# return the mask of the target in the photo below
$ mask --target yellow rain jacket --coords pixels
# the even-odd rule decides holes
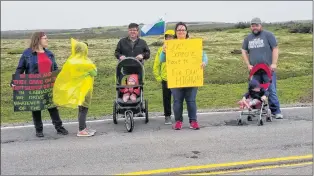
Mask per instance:
[[[153,73],[155,77],[155,79],[159,82],[163,81],[161,80],[167,81],[167,77],[166,62],[161,63],[160,60],[160,55],[162,51],[163,47],[160,47],[157,52],[155,58],[153,68]],[[165,35],[173,35],[176,33],[172,30],[167,30],[165,33]]]
[[[86,44],[82,42],[79,42],[71,38],[71,42],[72,52],[71,56],[68,58],[61,71],[58,75],[54,84],[53,93],[53,100],[56,105],[63,107],[76,108],[79,106],[89,107],[92,98],[94,78],[97,74],[97,69],[95,65],[87,56],[88,52],[88,49]]]

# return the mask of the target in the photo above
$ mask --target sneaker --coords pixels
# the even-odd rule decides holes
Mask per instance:
[[[68,132],[65,128],[61,126],[61,127],[57,129],[57,134],[67,135],[68,133]]]
[[[86,127],[87,132],[91,133],[93,136],[96,132],[96,130],[91,129],[87,128]]]
[[[182,128],[182,122],[181,121],[177,121],[174,127],[175,130],[181,130]]]
[[[172,116],[166,116],[165,119],[165,124],[167,125],[171,125],[172,124],[171,117]]]
[[[85,128],[84,130],[80,131],[78,131],[77,136],[80,137],[87,137],[92,136],[94,135]]]
[[[190,124],[190,128],[195,130],[199,130],[200,129],[197,121],[192,121]]]
[[[36,136],[39,137],[44,137],[43,132],[41,131],[36,131]]]
[[[281,114],[276,114],[275,117],[277,119],[283,119],[283,115]]]

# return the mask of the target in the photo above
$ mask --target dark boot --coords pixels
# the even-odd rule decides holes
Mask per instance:
[[[33,111],[32,114],[34,124],[36,131],[36,136],[39,137],[44,137],[43,132],[43,125],[41,117],[41,111]]]
[[[42,131],[37,131],[36,129],[36,136],[39,137],[44,137],[44,135]]]
[[[57,132],[57,134],[67,135],[68,133],[68,131],[62,126],[58,128],[56,128]]]
[[[68,133],[68,131],[62,126],[62,122],[60,118],[59,113],[57,108],[50,108],[52,109],[48,109],[52,122],[55,127],[56,130],[58,134],[67,135]]]

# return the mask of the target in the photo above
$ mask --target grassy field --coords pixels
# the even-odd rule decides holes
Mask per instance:
[[[197,33],[190,33],[191,38],[202,38],[204,42],[203,46],[209,58],[209,62],[204,74],[204,78],[205,85],[199,89],[197,100],[198,108],[203,109],[230,107],[237,107],[236,103],[247,88],[247,76],[248,72],[240,54],[232,54],[231,51],[240,49],[244,37],[250,32],[249,29],[227,29],[229,30]],[[278,77],[277,88],[281,104],[291,104],[299,102],[312,102],[312,71],[313,67],[312,48],[312,34],[298,34],[290,33],[284,29],[267,28],[275,34],[278,40],[280,50],[277,77]],[[89,43],[89,56],[96,64],[99,71],[98,76],[95,80],[93,101],[88,116],[92,118],[110,114],[112,113],[112,104],[115,97],[114,78],[115,68],[117,61],[113,55],[118,39],[91,39],[86,41]],[[28,40],[1,40],[1,123],[11,123],[16,122],[31,121],[31,112],[13,113],[12,92],[9,86],[11,75],[14,71],[17,65],[20,55],[20,51],[27,47]],[[145,64],[146,79],[145,82],[145,96],[149,101],[149,112],[162,112],[162,108],[161,85],[156,82],[153,76],[152,71],[153,62],[158,46],[151,45],[157,41],[161,41],[162,37],[145,37],[145,39],[150,46],[151,52],[151,58]],[[61,68],[70,53],[70,39],[50,39],[48,48],[54,52],[58,63]],[[77,109],[70,109],[60,108],[60,113],[63,119],[77,119]],[[49,119],[48,113],[44,110],[43,119]]]

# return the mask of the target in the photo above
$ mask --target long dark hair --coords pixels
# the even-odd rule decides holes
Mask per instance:
[[[186,37],[187,38],[189,38],[189,34],[187,26],[184,22],[178,22],[175,27],[175,32],[174,39],[177,39],[177,34],[176,36],[178,26],[183,25],[181,26],[185,26],[187,32]]]

